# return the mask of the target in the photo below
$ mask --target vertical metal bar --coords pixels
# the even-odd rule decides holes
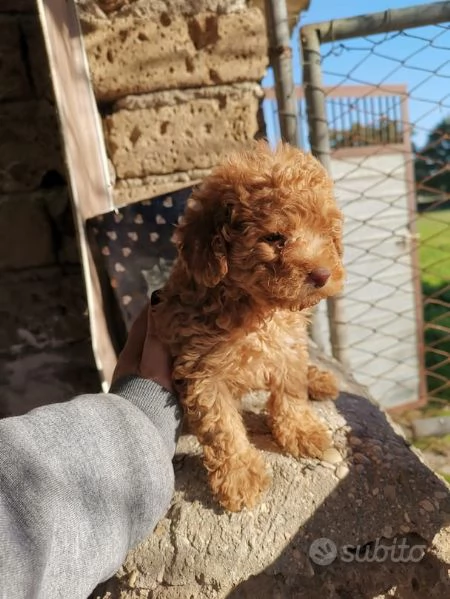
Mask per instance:
[[[311,146],[312,151],[328,172],[332,176],[330,140],[326,109],[325,93],[322,80],[320,41],[318,31],[309,28],[305,34],[301,29],[300,35],[302,48],[303,66],[303,80],[304,84]],[[343,299],[340,295],[327,300],[328,317],[332,355],[345,366],[349,367],[348,355],[347,328],[343,305]]]
[[[388,120],[388,115],[386,109],[385,96],[379,96],[378,99],[379,126],[380,138],[380,143],[389,143]]]
[[[290,35],[286,0],[265,0],[267,26],[269,41],[269,50],[270,62],[274,71],[279,122],[282,139],[295,146],[299,145],[296,93],[293,77],[292,60],[292,50],[290,44]]]
[[[355,98],[356,123],[356,141],[355,146],[361,146],[361,115],[360,102],[360,98]]]

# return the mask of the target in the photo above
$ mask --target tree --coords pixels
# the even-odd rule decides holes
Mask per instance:
[[[439,192],[450,193],[450,117],[447,117],[439,123],[430,133],[424,146],[420,149],[414,148],[415,156],[415,178],[417,187],[424,193],[434,193]]]

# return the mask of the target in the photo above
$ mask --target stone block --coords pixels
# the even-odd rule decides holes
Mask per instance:
[[[123,179],[118,181],[114,189],[114,199],[116,207],[154,197],[164,193],[172,192],[185,187],[192,186],[200,182],[206,176],[210,173],[210,170],[202,170],[198,169],[189,171],[151,177],[145,177],[141,179]]]
[[[50,265],[55,262],[55,257],[52,228],[50,218],[40,197],[35,194],[28,195],[19,194],[11,196],[0,197],[0,270],[29,268],[35,266]]]
[[[0,17],[0,80],[2,83],[0,90],[0,101],[4,101],[22,99],[26,99],[30,97],[32,90],[21,51],[23,39],[23,35],[20,28],[18,19],[10,16]]]
[[[1,0],[0,5],[0,13],[37,13],[37,4],[36,0]]]
[[[80,263],[76,234],[67,187],[57,187],[49,189],[41,189],[35,192],[13,194],[0,196],[0,270],[21,269],[57,264]]]
[[[23,100],[45,97],[52,100],[53,94],[50,73],[42,32],[38,19],[29,15],[2,15],[0,19],[0,80],[2,84],[0,91],[0,101]]]
[[[209,13],[199,14],[186,19],[164,13],[157,19],[130,17],[90,22],[84,26],[86,45],[95,93],[98,101],[109,101],[131,94],[140,94],[157,90],[198,87],[246,81],[258,81],[263,77],[267,63],[267,48],[264,19],[258,8],[241,12],[220,15]]]
[[[265,398],[254,396],[243,415],[253,443],[262,452],[272,475],[272,485],[256,508],[238,513],[229,513],[220,508],[211,496],[202,462],[201,448],[192,436],[186,435],[180,438],[174,460],[175,492],[170,508],[153,533],[129,554],[123,566],[111,580],[99,586],[93,594],[93,599],[137,599],[149,593],[152,599],[171,599],[190,597],[197,599],[357,599],[442,599],[450,596],[449,568],[450,564],[450,490],[444,481],[423,464],[419,456],[410,449],[401,434],[393,429],[386,416],[368,398],[343,391],[337,402],[312,402],[311,408],[324,418],[333,434],[335,449],[329,450],[323,461],[312,459],[297,460],[281,454],[271,435],[263,408]],[[342,386],[356,391],[355,385],[339,366],[333,364],[343,378]]]
[[[78,7],[80,16],[82,20],[93,18],[115,18],[125,16],[134,16],[158,19],[164,14],[172,16],[192,16],[204,12],[208,12],[220,14],[228,14],[232,12],[243,11],[247,6],[247,0],[75,0]]]
[[[63,178],[65,169],[62,160],[60,140],[55,108],[51,103],[45,100],[10,103],[0,105],[0,193],[5,193],[34,190],[38,188],[46,175],[51,172],[58,172]]]
[[[53,237],[55,260],[60,264],[80,264],[80,258],[77,235],[74,221],[72,208],[69,196],[69,190],[65,187],[54,187],[44,190],[40,190],[35,194],[41,197],[44,204],[46,212],[51,222]]]
[[[241,147],[254,137],[258,130],[257,113],[262,90],[255,84],[237,84],[237,85],[171,92],[163,92],[126,98],[116,103],[114,113],[104,119],[105,136],[109,157],[113,163],[118,179],[135,178],[198,169],[208,169],[217,164],[224,154]]]
[[[84,285],[80,267],[73,266],[64,268],[56,267],[39,268],[0,273],[0,286],[2,291],[0,295],[0,355],[17,355],[24,351],[38,351],[56,348],[64,344],[78,342],[89,338],[90,334]]]
[[[38,20],[30,16],[24,16],[19,18],[20,27],[25,46],[25,52],[27,64],[27,69],[32,82],[33,91],[36,98],[46,98],[52,102],[54,97],[50,71],[43,35],[42,29]]]

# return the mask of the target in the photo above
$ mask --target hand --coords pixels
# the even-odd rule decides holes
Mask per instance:
[[[145,307],[132,326],[125,345],[119,356],[113,376],[113,381],[127,375],[135,375],[155,381],[168,390],[174,393],[171,377],[171,359],[167,350],[156,335],[153,317],[152,308],[150,304]]]

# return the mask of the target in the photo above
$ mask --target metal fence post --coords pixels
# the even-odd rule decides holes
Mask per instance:
[[[325,93],[322,81],[320,40],[318,30],[310,28],[306,28],[300,32],[303,62],[303,81],[307,111],[309,133],[312,153],[316,156],[332,177],[330,141],[326,109]],[[328,317],[332,355],[345,366],[349,366],[346,324],[344,316],[343,297],[337,296],[327,300]],[[314,340],[314,326],[311,333]]]
[[[269,43],[269,49],[270,63],[274,70],[276,94],[281,135],[282,139],[294,146],[299,146],[296,91],[293,78],[292,59],[292,50],[290,44],[290,36],[287,5],[285,0],[265,0],[265,6]]]

